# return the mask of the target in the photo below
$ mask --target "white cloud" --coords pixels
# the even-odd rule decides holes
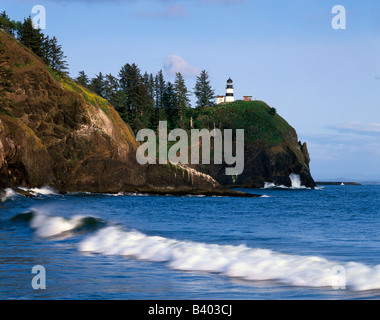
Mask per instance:
[[[380,135],[380,123],[373,123],[355,122],[352,122],[344,124],[331,126],[327,128],[332,129],[341,132],[349,132],[357,134],[366,135]]]
[[[193,76],[198,75],[199,71],[196,67],[189,65],[189,64],[183,57],[176,55],[170,55],[165,58],[164,65],[164,69],[167,74],[174,75],[178,72],[179,72],[184,76]]]

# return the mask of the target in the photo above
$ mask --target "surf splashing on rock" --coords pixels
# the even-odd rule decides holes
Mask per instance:
[[[264,187],[264,189],[272,189],[276,188],[281,189],[292,189],[296,190],[301,189],[312,189],[302,185],[300,175],[292,173],[292,174],[289,175],[289,178],[291,182],[291,186],[289,187],[288,187],[284,185],[277,185],[272,182],[265,182]]]

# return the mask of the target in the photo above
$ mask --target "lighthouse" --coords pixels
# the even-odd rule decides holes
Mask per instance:
[[[225,102],[234,102],[234,93],[233,82],[230,77],[227,81],[226,93]]]
[[[234,96],[234,87],[233,82],[231,78],[230,77],[227,81],[226,91],[226,95],[225,96],[219,95],[216,98],[216,105],[226,103],[233,102],[235,101]],[[243,99],[251,98],[250,96],[247,96],[247,98],[246,97]]]

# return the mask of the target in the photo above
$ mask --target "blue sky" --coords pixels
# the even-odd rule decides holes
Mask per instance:
[[[380,180],[380,18],[380,0],[265,0],[113,0],[109,1],[93,0],[48,0],[38,1],[18,0],[6,1],[0,0],[0,10],[6,10],[11,18],[18,20],[30,15],[33,5],[43,5],[46,9],[46,34],[55,35],[63,46],[70,68],[70,75],[75,78],[81,69],[92,77],[99,72],[117,75],[122,65],[134,62],[144,71],[155,73],[163,68],[167,80],[172,80],[174,71],[180,71],[185,74],[188,87],[193,88],[196,76],[203,68],[208,71],[217,94],[224,94],[226,81],[230,76],[234,81],[236,98],[248,95],[271,104],[296,129],[300,140],[308,142],[312,174],[316,180],[323,179],[344,178],[358,180]],[[346,10],[346,30],[336,30],[332,28],[331,21],[335,15],[331,12],[334,5],[343,5]]]

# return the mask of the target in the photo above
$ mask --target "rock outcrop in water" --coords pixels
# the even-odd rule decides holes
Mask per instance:
[[[82,191],[99,193],[140,192],[159,194],[193,194],[243,196],[253,196],[227,189],[209,176],[188,168],[171,165],[139,165],[136,160],[136,151],[139,145],[130,128],[107,101],[101,98],[67,78],[59,78],[44,65],[42,61],[13,38],[0,31],[0,44],[9,58],[3,67],[9,68],[12,73],[11,80],[12,91],[7,93],[1,104],[0,113],[0,188],[37,187],[48,185],[61,192]]]

